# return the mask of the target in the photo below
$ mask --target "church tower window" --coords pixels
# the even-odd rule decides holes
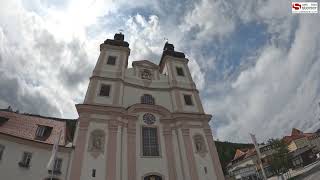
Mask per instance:
[[[155,100],[154,99],[151,95],[147,94],[143,94],[145,95],[141,96],[141,104],[147,104],[154,105],[155,104]]]
[[[108,65],[115,65],[116,61],[116,57],[114,56],[109,56],[107,62]]]
[[[192,96],[190,95],[184,95],[184,100],[186,105],[193,105],[192,98]]]
[[[110,91],[111,87],[110,85],[102,84],[101,86],[99,95],[102,96],[109,96],[110,95]]]
[[[180,76],[184,76],[184,72],[182,68],[180,67],[176,67],[177,75]]]
[[[142,130],[142,140],[143,156],[159,156],[159,148],[158,141],[157,128],[147,127],[143,127]]]

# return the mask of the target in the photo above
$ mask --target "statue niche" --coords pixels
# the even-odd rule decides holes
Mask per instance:
[[[203,157],[205,156],[207,152],[207,148],[206,147],[205,141],[202,135],[198,134],[196,134],[195,136],[194,134],[193,140],[194,138],[194,142],[196,153],[197,153],[201,156]]]
[[[91,152],[94,157],[97,157],[99,154],[104,152],[105,136],[105,132],[102,130],[95,130],[91,132],[90,137],[88,148],[88,151]]]

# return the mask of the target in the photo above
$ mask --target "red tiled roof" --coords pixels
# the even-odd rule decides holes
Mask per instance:
[[[235,160],[239,158],[244,155],[245,155],[245,152],[241,151],[242,150],[237,149],[234,157],[233,160]]]
[[[292,132],[290,136],[285,136],[283,137],[283,141],[288,144],[292,142],[294,140],[306,137],[309,138],[313,137],[313,136],[317,134],[313,133],[305,133],[295,128],[294,129],[293,127]]]
[[[304,134],[303,133],[301,130],[294,128],[293,128],[291,134],[291,136],[300,135]]]
[[[256,154],[256,152],[255,148],[251,148],[253,149],[248,149],[248,152],[247,150],[245,158],[252,156]]]
[[[233,161],[241,159],[245,159],[256,154],[256,152],[255,148],[250,148],[252,149],[243,149],[241,150],[237,149],[234,157],[232,161]]]
[[[62,130],[61,135],[62,133],[59,143],[59,145],[64,146],[66,145],[66,121],[59,120],[61,121],[56,120],[56,118],[48,118],[40,117],[12,112],[8,111],[1,111],[0,109],[0,117],[5,117],[10,119],[4,123],[0,126],[0,133],[1,133],[21,138],[48,144],[53,144],[58,137],[59,135],[60,130]],[[35,140],[36,136],[35,136],[38,125],[42,125],[50,127],[52,127],[52,130],[50,135],[47,139],[43,141],[39,140]]]

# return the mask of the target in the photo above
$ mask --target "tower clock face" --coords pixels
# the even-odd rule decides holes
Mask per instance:
[[[145,123],[149,125],[154,124],[156,120],[155,116],[153,114],[147,113],[143,115],[143,119],[144,123]]]

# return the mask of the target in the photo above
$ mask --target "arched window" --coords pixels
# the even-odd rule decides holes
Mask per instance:
[[[155,100],[154,99],[151,95],[147,94],[143,94],[145,95],[141,96],[141,104],[147,104],[154,105],[155,104]]]
[[[202,154],[207,152],[206,148],[205,141],[202,135],[198,134],[196,135],[194,135],[193,140],[194,138],[194,142],[195,148],[197,153],[201,153]]]
[[[162,180],[162,177],[160,176],[154,175],[150,175],[145,177],[144,176],[144,180]]]

